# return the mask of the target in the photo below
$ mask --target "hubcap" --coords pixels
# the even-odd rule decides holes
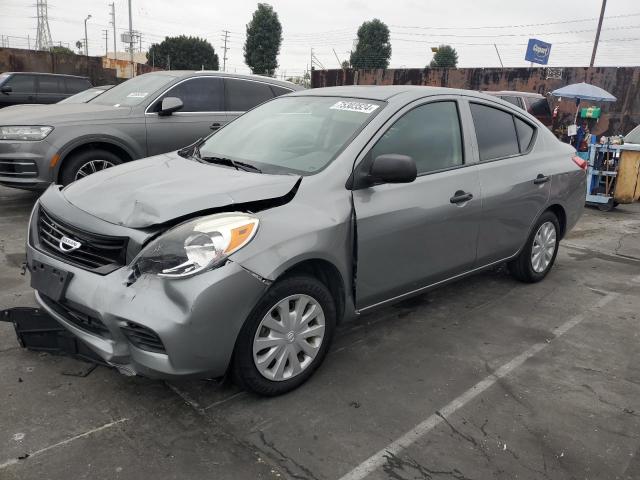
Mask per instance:
[[[79,180],[79,179],[96,172],[102,170],[109,168],[114,166],[115,164],[107,160],[95,159],[97,160],[91,160],[82,165],[76,174],[75,180]]]
[[[544,272],[551,262],[556,248],[556,230],[555,225],[551,222],[544,222],[539,228],[535,235],[531,255],[531,262],[533,270],[538,273]]]
[[[254,363],[261,375],[270,380],[281,381],[295,377],[305,370],[312,362],[321,348],[325,332],[325,320],[324,313],[319,303],[313,298],[307,295],[300,294],[287,297],[273,306],[263,318],[258,326],[253,343],[253,353]]]

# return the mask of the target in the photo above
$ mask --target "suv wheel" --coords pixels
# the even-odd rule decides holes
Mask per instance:
[[[90,149],[74,154],[66,159],[62,168],[61,179],[61,183],[65,186],[73,182],[98,171],[118,165],[123,162],[121,158],[114,154],[108,151],[100,149]]]
[[[509,270],[514,277],[522,282],[533,283],[542,280],[548,273],[554,264],[558,249],[560,228],[557,218],[553,213],[548,211],[541,215],[531,233],[524,248],[516,258],[508,263]]]
[[[262,395],[273,396],[285,393],[296,388],[307,380],[323,361],[331,342],[336,322],[336,313],[334,301],[327,287],[315,278],[306,276],[294,276],[282,280],[273,285],[257,305],[240,332],[236,346],[232,369],[233,378],[238,384],[246,389]]]

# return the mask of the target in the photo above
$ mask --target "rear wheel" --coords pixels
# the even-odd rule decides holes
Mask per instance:
[[[557,253],[559,241],[559,233],[560,231],[558,219],[554,213],[547,211],[541,215],[533,229],[524,248],[516,258],[508,263],[509,270],[514,277],[522,282],[532,283],[540,281],[546,276],[553,266]]]
[[[82,151],[72,155],[65,160],[62,170],[61,177],[61,183],[65,186],[75,181],[97,172],[123,163],[122,159],[113,153],[100,149],[91,149]]]
[[[336,322],[336,312],[334,300],[326,286],[317,279],[307,276],[296,276],[284,279],[274,284],[261,300],[245,323],[237,340],[232,369],[233,379],[242,387],[262,395],[273,396],[285,393],[299,386],[309,378],[323,361],[331,342]]]

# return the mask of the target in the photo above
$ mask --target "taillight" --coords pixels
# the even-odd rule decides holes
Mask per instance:
[[[578,167],[585,171],[586,171],[588,166],[588,162],[580,157],[576,156],[573,156],[572,159],[575,164],[579,166]]]

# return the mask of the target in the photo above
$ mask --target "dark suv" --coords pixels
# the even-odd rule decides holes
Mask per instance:
[[[68,97],[91,87],[92,85],[88,78],[70,75],[39,73],[7,72],[0,74],[0,107],[22,104],[51,104],[56,103]]]
[[[506,91],[485,91],[484,93],[495,96],[512,104],[526,111],[535,117],[547,127],[551,127],[552,123],[552,113],[547,98],[540,94],[532,92]]]

